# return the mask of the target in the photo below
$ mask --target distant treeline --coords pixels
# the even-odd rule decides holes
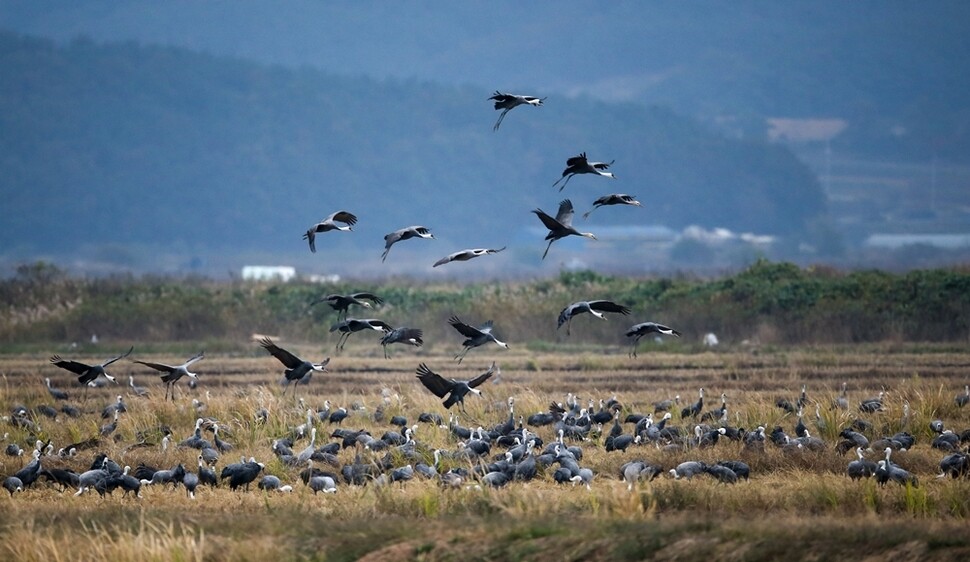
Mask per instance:
[[[385,298],[385,305],[374,310],[352,309],[351,316],[381,318],[394,325],[421,327],[429,345],[459,345],[460,337],[446,323],[454,313],[473,325],[492,318],[501,337],[515,345],[544,346],[571,343],[623,344],[623,331],[634,323],[649,320],[670,324],[684,334],[681,344],[696,345],[710,331],[726,346],[747,341],[766,343],[840,343],[894,341],[966,342],[970,336],[970,270],[938,269],[895,274],[878,271],[841,272],[823,268],[800,268],[792,264],[759,261],[740,273],[715,280],[609,277],[590,272],[563,273],[557,278],[526,283],[449,285],[391,282],[371,286],[286,283],[215,282],[210,280],[148,277],[72,278],[56,267],[43,263],[22,266],[15,277],[0,281],[0,342],[13,349],[31,344],[87,342],[93,333],[106,340],[151,343],[190,342],[231,349],[242,347],[253,333],[271,334],[293,341],[327,344],[336,342],[329,330],[337,315],[325,304],[309,305],[313,300],[326,294],[370,290]],[[576,318],[570,338],[555,329],[559,311],[573,301],[608,298],[629,306],[634,312],[627,318],[612,315],[605,323],[588,316]]]

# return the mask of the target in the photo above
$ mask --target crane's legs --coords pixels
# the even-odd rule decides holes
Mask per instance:
[[[554,238],[552,241],[551,239],[544,253],[543,254],[542,259],[544,260],[551,246],[551,245],[555,240]]]
[[[497,131],[499,128],[505,116],[511,108],[506,108],[500,115],[496,123],[493,128],[493,131]]]

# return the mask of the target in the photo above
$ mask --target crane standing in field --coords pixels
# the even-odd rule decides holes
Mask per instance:
[[[532,96],[502,93],[497,90],[488,100],[495,100],[494,107],[495,110],[503,110],[493,128],[493,132],[498,130],[506,114],[512,109],[521,105],[530,105],[536,107],[542,106],[543,102],[546,98],[539,98]]]
[[[564,199],[560,204],[556,217],[554,218],[538,208],[532,211],[536,214],[549,231],[545,238],[549,243],[542,257],[543,261],[546,256],[553,242],[571,235],[583,236],[595,240],[596,238],[594,234],[589,232],[581,232],[572,227],[572,221],[574,214],[574,209],[570,199]]]
[[[161,377],[162,382],[166,383],[168,387],[166,390],[166,399],[171,395],[171,400],[175,401],[175,383],[184,376],[188,376],[191,379],[195,379],[197,374],[189,371],[190,366],[204,358],[204,352],[203,350],[182,364],[174,366],[165,364],[141,361],[133,361],[149,367],[163,373]]]
[[[45,378],[45,383],[49,393],[55,400],[60,400],[65,401],[69,399],[68,393],[60,389],[53,387],[50,378]]]

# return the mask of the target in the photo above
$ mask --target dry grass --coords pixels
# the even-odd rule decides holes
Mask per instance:
[[[804,422],[829,444],[858,414],[828,408],[842,381],[849,382],[851,404],[885,389],[887,411],[869,416],[876,438],[905,428],[917,437],[917,446],[892,458],[919,476],[922,486],[914,489],[850,481],[843,473],[849,459],[833,451],[786,453],[769,445],[764,453],[752,453],[729,441],[707,450],[665,453],[648,446],[606,454],[601,439],[583,444],[586,455],[581,464],[597,472],[592,488],[555,485],[550,476],[498,490],[443,490],[433,482],[416,480],[398,486],[341,486],[338,494],[314,496],[297,478],[297,471],[274,460],[269,447],[272,440],[306,419],[296,398],[279,396],[279,365],[268,356],[213,356],[198,364],[201,386],[173,403],[162,402],[163,388],[137,365],[120,362],[112,372],[124,383],[131,372],[154,393],[150,399],[127,396],[127,387],[91,390],[86,396],[43,357],[11,357],[0,360],[0,404],[32,407],[52,401],[42,384],[45,376],[72,392],[72,401],[89,413],[78,420],[39,418],[41,439],[50,439],[57,447],[96,435],[102,421],[97,413],[121,391],[129,406],[113,439],[72,459],[43,459],[44,466],[67,466],[81,472],[101,450],[121,464],[195,467],[196,450],[126,449],[143,430],[157,441],[159,425],[171,426],[177,441],[190,435],[196,414],[189,401],[193,396],[207,403],[204,415],[220,420],[233,434],[223,437],[237,447],[219,461],[219,466],[253,455],[295,490],[289,494],[202,489],[194,502],[180,490],[147,488],[139,499],[64,494],[42,483],[12,498],[0,497],[0,559],[33,560],[69,559],[238,560],[277,558],[355,559],[367,553],[375,559],[540,559],[553,548],[564,559],[640,559],[650,556],[693,559],[704,551],[716,558],[769,559],[788,553],[775,543],[798,544],[804,556],[823,559],[878,554],[917,559],[966,556],[970,538],[963,532],[970,509],[970,480],[934,479],[942,453],[930,448],[929,420],[940,418],[957,431],[970,427],[970,409],[957,410],[952,398],[964,386],[970,354],[902,346],[748,349],[690,354],[663,353],[644,344],[640,359],[629,359],[623,350],[552,355],[474,350],[459,368],[448,355],[399,349],[386,361],[352,345],[296,394],[310,407],[321,407],[325,398],[336,406],[364,405],[343,426],[368,429],[378,438],[390,426],[372,421],[383,388],[395,395],[385,415],[403,414],[414,424],[420,411],[444,413],[438,401],[417,384],[412,371],[420,360],[447,376],[470,377],[495,357],[503,368],[500,383],[485,385],[486,398],[469,397],[462,425],[490,427],[506,418],[505,398],[515,396],[517,414],[529,415],[572,391],[583,399],[617,397],[628,411],[649,411],[651,402],[678,394],[692,403],[700,386],[707,388],[707,409],[716,408],[721,391],[727,393],[732,426],[780,425],[791,434],[796,420],[773,405],[779,396],[794,400],[804,382],[811,405]],[[619,466],[632,458],[646,458],[671,467],[684,460],[742,459],[752,467],[752,479],[732,487],[705,477],[688,482],[662,478],[631,491],[616,477]],[[456,443],[448,430],[421,423],[416,439],[432,448],[455,449]],[[0,465],[3,475],[15,472],[26,460],[3,456]],[[10,439],[24,445],[31,439],[23,429],[6,426]],[[302,355],[317,358],[327,355],[318,348],[291,346]],[[260,406],[270,410],[268,423],[255,424],[252,414]],[[815,429],[814,403],[819,403],[825,427]],[[912,407],[908,424],[901,419],[904,400]],[[549,427],[533,429],[548,442],[553,436]],[[356,452],[345,449],[339,458],[348,463]],[[331,429],[322,423],[320,438]]]

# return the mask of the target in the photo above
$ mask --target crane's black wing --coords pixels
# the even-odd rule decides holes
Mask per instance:
[[[365,325],[358,329],[368,329],[379,328],[385,332],[389,332],[394,330],[394,327],[384,321],[377,319],[352,319],[348,321],[353,328],[354,323]]]
[[[448,322],[461,334],[466,337],[471,338],[481,336],[483,332],[479,329],[464,323],[456,316],[452,316]]]
[[[595,300],[593,301],[589,301],[589,305],[592,309],[603,312],[619,313],[625,315],[629,315],[631,311],[628,307],[606,300]]]
[[[56,366],[74,373],[80,375],[85,373],[92,368],[91,366],[72,360],[63,360],[56,354],[50,357],[50,362]]]
[[[415,328],[401,327],[385,333],[380,342],[383,345],[388,345],[394,343],[402,343],[420,347],[423,345],[423,330]]]
[[[579,155],[572,157],[568,158],[566,162],[567,167],[572,167],[587,164],[587,157],[585,151]]]
[[[331,294],[324,297],[319,297],[311,301],[308,306],[313,306],[320,303],[324,302],[328,302],[328,304],[341,297],[340,295]]]
[[[328,217],[327,217],[326,221],[336,221],[345,223],[351,226],[355,225],[358,219],[355,215],[347,211],[340,210],[334,213]]]
[[[551,231],[555,231],[559,230],[563,227],[557,220],[540,209],[537,208],[531,212],[535,213],[542,222],[547,229]]]
[[[493,362],[487,371],[483,373],[471,380],[467,383],[470,388],[475,388],[477,387],[489,379],[493,374],[497,365]]]
[[[664,325],[653,322],[645,322],[633,326],[626,332],[625,336],[632,337],[638,335],[642,336],[648,333],[660,333],[666,335],[671,335],[677,337],[681,336],[680,332]]]
[[[345,320],[334,324],[330,327],[329,332],[342,331],[340,332],[349,331],[350,322],[349,320]]]
[[[101,364],[102,367],[105,367],[119,360],[120,359],[128,357],[133,351],[133,345],[125,353],[110,359]]]
[[[137,360],[135,360],[132,362],[144,365],[158,371],[166,373],[173,371],[176,369],[174,366],[158,363],[149,362]]]
[[[426,364],[421,363],[416,370],[417,377],[420,381],[427,389],[440,398],[443,398],[453,389],[454,383],[448,381],[428,368]]]
[[[268,352],[279,360],[285,367],[292,369],[300,366],[303,362],[302,360],[291,353],[277,346],[268,338],[263,338],[259,343]]]
[[[366,292],[360,292],[349,295],[356,299],[363,299],[372,301],[375,304],[379,305],[384,303],[384,300],[380,297],[374,294]]]

